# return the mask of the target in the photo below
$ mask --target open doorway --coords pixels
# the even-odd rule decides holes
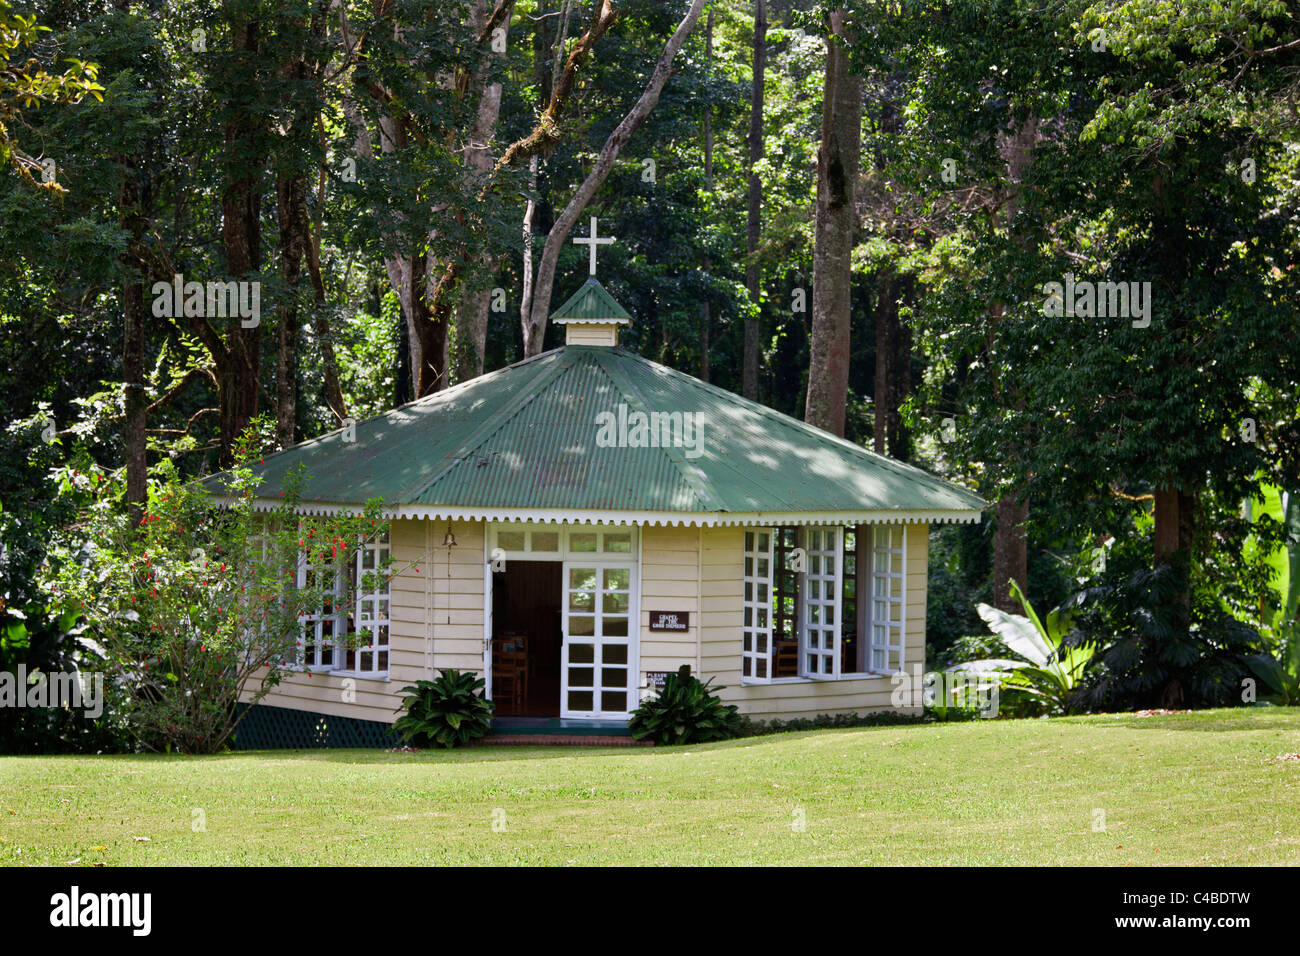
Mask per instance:
[[[562,564],[556,561],[510,560],[503,571],[492,573],[493,628],[492,643],[493,698],[497,716],[558,717],[560,710]]]

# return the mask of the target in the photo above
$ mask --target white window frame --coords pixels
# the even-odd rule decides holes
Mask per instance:
[[[634,525],[612,525],[533,523],[490,523],[487,538],[488,562],[498,558],[513,560],[633,561],[639,563],[639,529]],[[534,550],[538,535],[557,536],[557,548],[553,550]],[[574,543],[588,535],[595,535],[595,550],[574,550]],[[523,535],[523,548],[512,547],[516,542],[513,538],[502,543],[502,535]],[[622,546],[625,538],[628,547],[610,551],[608,545],[615,541]]]
[[[773,678],[773,603],[775,576],[774,554],[775,530],[770,528],[746,528],[744,532],[744,583],[742,621],[742,653],[741,676],[743,682],[766,683]],[[766,560],[766,575],[760,571]]]
[[[866,532],[856,538],[856,600],[863,625],[859,630],[857,621],[852,622],[860,642],[864,643],[867,670],[847,672],[842,669],[843,588],[844,584],[844,527],[839,525],[799,526],[798,541],[808,562],[800,573],[799,602],[796,612],[799,647],[799,677],[773,677],[772,602],[775,585],[775,527],[748,527],[743,529],[741,683],[745,685],[873,678],[891,674],[906,667],[907,606],[907,523],[874,523],[858,526]],[[897,620],[888,618],[884,645],[877,645],[874,618],[878,579],[885,582],[887,605],[897,605]],[[766,678],[758,676],[759,645],[758,584],[767,585]],[[887,563],[894,554],[899,556],[898,571],[876,572],[878,535],[885,534]],[[758,573],[759,534],[768,534],[768,574],[765,581]],[[819,548],[809,548],[809,531],[819,532]],[[893,548],[891,537],[894,529],[901,529],[901,545]],[[885,652],[884,669],[875,667],[877,649]],[[888,595],[888,581],[899,581],[897,597]],[[818,637],[815,648],[809,641],[810,628],[816,629]],[[827,558],[835,562],[831,575],[825,572]],[[897,667],[890,670],[890,654],[897,655]],[[835,623],[826,624],[827,608]],[[826,599],[826,588],[831,587],[832,598]],[[828,548],[825,537],[828,533],[833,539]],[[745,674],[746,661],[750,663],[750,675]],[[869,561],[865,575],[861,567]]]
[[[372,637],[367,644],[344,649],[335,672],[349,676],[387,678],[391,664],[391,575],[385,568],[391,554],[390,536],[386,534],[376,539],[360,542],[353,560],[356,585],[355,601],[351,620],[354,630],[349,632],[358,636],[368,632]],[[349,653],[354,656],[355,664],[351,667],[346,666]],[[363,655],[369,656],[369,667],[363,665]],[[366,575],[370,575],[370,587],[366,587]],[[370,568],[365,566],[369,557]],[[383,654],[383,667],[379,665]]]
[[[314,672],[328,672],[337,669],[341,646],[338,636],[341,628],[346,628],[346,615],[340,613],[346,591],[343,569],[334,561],[318,566],[309,564],[307,552],[299,552],[296,579],[297,586],[301,589],[306,589],[309,574],[314,571],[323,575],[333,570],[334,583],[332,589],[322,588],[322,602],[329,601],[332,613],[324,613],[323,608],[315,612],[303,614],[299,616],[300,628],[295,655],[294,666],[298,669]],[[330,639],[325,640],[324,627],[327,621],[332,623]],[[328,663],[322,662],[328,647],[330,659]],[[308,644],[314,649],[308,655]],[[312,633],[312,638],[308,638],[308,628]]]
[[[872,526],[869,573],[870,588],[866,622],[867,640],[867,662],[874,674],[892,674],[904,669],[906,664],[907,554],[907,524],[877,524]],[[900,544],[894,548],[892,538],[895,529],[901,529]],[[880,604],[887,608],[884,622],[876,619]],[[890,595],[890,581],[898,581],[897,596]],[[891,667],[890,656],[893,652],[897,654],[897,666]],[[893,570],[895,555],[898,559],[898,571]],[[883,656],[883,662],[878,666],[878,654]],[[878,639],[883,630],[885,640]],[[882,557],[886,568],[880,567]],[[862,561],[861,549],[857,560]],[[881,538],[883,534],[885,539],[882,547]],[[898,614],[890,613],[895,608]]]
[[[331,567],[335,570],[333,589],[322,593],[332,606],[332,614],[316,613],[300,615],[300,630],[294,660],[285,664],[287,668],[314,673],[324,673],[387,680],[391,666],[391,574],[381,572],[383,563],[391,554],[391,537],[386,534],[377,539],[360,541],[348,570],[334,562],[318,567],[308,565],[307,552],[299,552],[296,579],[298,588],[306,588],[309,571],[325,572]],[[371,633],[370,643],[349,649],[349,634]],[[356,582],[356,594],[350,606],[345,602],[350,588],[349,573]],[[373,577],[369,589],[364,588],[366,574],[383,576],[382,588],[377,586]],[[332,641],[324,640],[324,624],[332,621]],[[376,612],[362,617],[363,602],[368,603]],[[348,653],[355,654],[355,666],[347,667]],[[373,568],[364,568],[366,555],[372,556]],[[363,654],[369,655],[370,667],[361,667]],[[309,643],[314,648],[310,661],[306,658]],[[380,654],[384,654],[386,667],[379,667]],[[330,663],[322,662],[328,646]],[[312,629],[311,640],[308,636],[307,627]]]
[[[838,526],[803,526],[800,530],[800,547],[804,548],[806,565],[801,575],[799,622],[799,675],[805,679],[820,680],[840,678],[840,637],[842,602],[843,544],[843,529]],[[830,572],[825,571],[829,560],[834,566]],[[818,547],[811,546],[814,536],[818,542]],[[828,587],[831,592],[830,598],[825,597]],[[827,548],[826,536],[831,539]]]

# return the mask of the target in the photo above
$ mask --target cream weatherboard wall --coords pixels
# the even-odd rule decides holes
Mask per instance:
[[[387,723],[394,721],[402,687],[431,675],[441,668],[481,671],[484,616],[484,526],[482,522],[455,521],[449,526],[457,542],[453,549],[442,546],[449,525],[421,519],[396,519],[391,524],[392,578],[390,584],[390,667],[388,679],[333,672],[290,672],[261,700],[262,704]]]
[[[702,528],[650,526],[642,528],[641,562],[640,671],[645,672],[675,671],[683,664],[690,664],[694,673],[699,667],[700,606],[698,598],[700,587],[700,540]],[[689,612],[689,629],[681,632],[653,632],[648,629],[652,612]]]
[[[737,528],[643,526],[640,537],[640,672],[673,671],[687,663],[702,678],[713,677],[725,687],[720,696],[754,718],[789,718],[890,709],[894,686],[888,677],[742,685],[740,676],[744,530]],[[394,721],[402,687],[446,667],[482,673],[485,597],[485,523],[480,521],[437,522],[421,519],[399,519],[392,521],[391,542],[394,574],[391,581],[390,668],[388,679],[329,672],[290,672],[260,703],[387,723]],[[924,662],[928,542],[927,524],[907,524],[906,573],[905,667]],[[649,625],[651,611],[688,612],[689,629],[682,632],[651,632]],[[449,526],[457,542],[453,548],[442,546]]]

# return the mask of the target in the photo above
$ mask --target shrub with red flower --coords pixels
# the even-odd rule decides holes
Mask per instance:
[[[303,516],[295,513],[305,476],[300,469],[286,477],[283,494],[268,511],[257,508],[258,479],[249,465],[258,458],[252,429],[237,446],[235,466],[221,476],[227,494],[215,499],[197,482],[181,480],[167,462],[156,468],[142,520],[130,521],[120,481],[80,482],[70,475],[70,489],[83,495],[81,546],[54,550],[44,584],[59,605],[80,615],[88,633],[101,644],[119,686],[125,693],[132,731],[145,748],[209,754],[224,748],[242,716],[238,702],[255,703],[277,685],[296,659],[304,618],[325,601],[320,580],[299,581],[297,568],[348,560],[359,543],[374,537],[381,503],[373,501],[361,515]]]

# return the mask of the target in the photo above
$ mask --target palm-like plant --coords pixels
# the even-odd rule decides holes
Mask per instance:
[[[1266,628],[1278,644],[1278,654],[1262,653],[1255,655],[1248,660],[1250,667],[1271,692],[1275,702],[1292,706],[1300,705],[1300,490],[1284,492],[1276,488],[1265,488],[1261,510],[1283,524],[1286,534],[1286,543],[1269,554],[1269,562],[1274,568],[1273,586],[1278,593],[1279,608],[1266,623]]]
[[[736,706],[725,704],[712,691],[712,679],[704,683],[691,674],[689,665],[683,665],[676,674],[669,673],[658,695],[642,703],[632,714],[628,726],[636,740],[651,738],[657,743],[666,745],[707,742],[735,737],[740,732],[741,720]]]
[[[1023,692],[1039,700],[1052,712],[1063,713],[1069,710],[1071,697],[1080,684],[1086,666],[1096,651],[1095,644],[1068,645],[1064,639],[1071,629],[1072,612],[1060,606],[1048,612],[1045,624],[1036,613],[1016,583],[1012,581],[1009,588],[1026,612],[1024,616],[1011,614],[982,603],[976,606],[979,615],[1006,646],[1013,658],[991,658],[960,663],[949,668],[949,672],[999,677],[1004,688]]]
[[[465,744],[488,733],[490,729],[494,704],[483,696],[485,681],[472,672],[444,669],[435,680],[419,680],[415,685],[404,687],[401,692],[408,695],[398,709],[407,711],[392,725],[405,741],[431,742],[447,748]]]

